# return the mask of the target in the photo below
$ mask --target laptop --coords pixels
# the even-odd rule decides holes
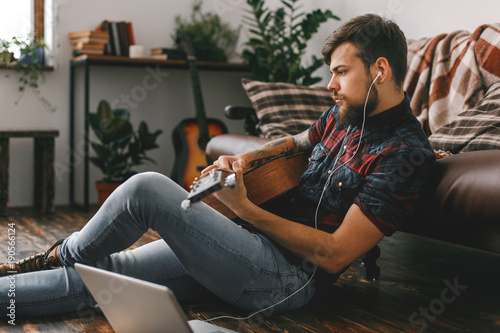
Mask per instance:
[[[171,290],[167,287],[81,264],[76,263],[75,267],[80,276],[114,330],[118,333],[137,332],[162,332],[185,333],[237,333],[234,331],[198,320],[192,320],[188,321]]]

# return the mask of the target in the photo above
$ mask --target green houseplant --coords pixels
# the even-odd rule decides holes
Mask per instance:
[[[38,86],[44,81],[45,59],[46,51],[48,48],[43,38],[35,38],[31,33],[27,37],[12,37],[11,41],[0,40],[0,64],[6,65],[15,69],[19,76],[18,83],[18,89],[20,93],[19,97],[15,103],[17,105],[27,88],[31,88],[35,96],[44,107],[53,113],[56,109],[47,99],[43,97]],[[13,53],[8,49],[12,46],[19,48],[20,54],[19,59],[15,59]],[[11,75],[6,73],[5,78]],[[8,55],[10,52],[10,60]]]
[[[45,57],[45,50],[47,46],[43,38],[36,38],[29,34],[28,37],[24,39],[16,37],[12,37],[12,44],[16,45],[19,47],[21,55],[17,64],[17,72],[20,73],[19,84],[19,90],[24,91],[28,87],[37,89],[39,85],[39,81],[44,79],[43,71],[42,69],[45,64],[44,55]]]
[[[302,12],[296,12],[301,8],[297,4],[298,0],[281,0],[283,7],[273,10],[266,8],[264,0],[246,0],[251,9],[244,17],[244,21],[250,28],[252,36],[247,43],[243,53],[243,57],[251,67],[253,79],[268,82],[286,82],[306,85],[310,85],[318,82],[322,79],[311,75],[323,64],[323,60],[313,56],[312,63],[305,67],[301,63],[309,40],[317,32],[320,25],[330,19],[340,20],[329,10],[323,11],[318,9],[306,14]]]
[[[183,20],[181,16],[175,16],[176,29],[175,27],[176,34],[174,38],[178,48],[182,48],[179,37],[188,37],[191,43],[196,57],[199,60],[227,62],[228,56],[235,46],[238,39],[239,31],[232,29],[230,25],[222,21],[219,15],[215,13],[207,12],[202,11],[203,0],[194,0],[192,7],[192,12],[189,20]]]
[[[103,187],[107,188],[106,193],[99,195],[99,203],[102,204],[107,196],[120,184],[136,173],[133,168],[147,162],[156,163],[153,159],[147,156],[147,151],[158,148],[156,141],[158,137],[163,131],[157,130],[151,134],[147,125],[143,120],[140,124],[137,131],[134,131],[133,127],[130,121],[130,112],[126,109],[112,109],[109,103],[105,100],[101,100],[98,106],[96,113],[90,113],[88,118],[89,124],[97,140],[91,140],[91,146],[95,152],[95,156],[90,157],[90,162],[100,169],[102,173],[102,179],[95,184],[97,188]]]

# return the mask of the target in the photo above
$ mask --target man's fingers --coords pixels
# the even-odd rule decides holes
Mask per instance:
[[[201,171],[201,175],[203,176],[207,174],[212,170],[218,168],[218,166],[214,164],[212,164]]]

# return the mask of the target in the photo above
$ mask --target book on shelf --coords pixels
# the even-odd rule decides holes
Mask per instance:
[[[183,60],[187,59],[186,54],[184,51],[175,48],[157,47],[151,49],[151,57],[157,59],[162,59],[167,60],[165,59],[174,60]]]
[[[163,60],[167,60],[168,58],[167,54],[153,54],[150,56],[152,59]]]
[[[68,37],[72,40],[76,40],[82,38],[90,38],[98,40],[102,40],[107,41],[108,37],[108,33],[103,31],[91,30],[86,30],[84,31],[70,32],[68,33]]]
[[[90,49],[86,50],[73,50],[73,56],[76,57],[83,55],[103,55],[103,52],[101,51]]]
[[[72,44],[79,43],[86,43],[105,44],[107,43],[109,38],[109,34],[106,32],[86,31],[82,31],[80,32],[72,32],[68,33],[68,36]]]
[[[94,30],[80,31],[68,33],[68,36],[73,46],[73,53],[75,56],[84,54],[121,56],[128,57],[130,45],[135,45],[135,39],[131,22],[121,21],[113,21],[105,20]]]
[[[109,40],[109,33],[101,31],[96,31],[86,30],[88,31],[69,32],[68,36],[72,44],[73,54],[92,54],[103,55],[105,47]]]
[[[104,20],[99,26],[96,30],[107,32],[109,36],[108,41],[105,48],[105,55],[123,56],[128,57],[129,53],[129,45],[135,45],[135,39],[133,31],[132,23],[124,21],[114,21]]]
[[[78,51],[83,54],[96,54],[100,55],[104,54],[104,52],[105,44],[102,44],[86,43],[79,42],[73,45],[73,51]]]

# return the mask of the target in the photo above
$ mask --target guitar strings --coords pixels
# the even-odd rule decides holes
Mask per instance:
[[[370,86],[365,100],[363,112],[363,119],[361,131],[358,143],[356,149],[351,157],[347,161],[336,167],[330,173],[326,181],[324,186],[318,203],[316,207],[314,219],[314,225],[315,229],[318,229],[318,214],[324,194],[326,190],[330,184],[331,178],[335,172],[348,163],[354,158],[358,151],[360,147],[362,138],[363,137],[366,119],[366,108],[370,93],[373,85],[378,77],[378,75],[372,82]],[[256,311],[245,317],[225,316],[227,315],[215,317],[204,320],[205,322],[218,320],[219,319],[232,319],[241,321],[249,319],[254,316],[260,313],[268,310],[284,302],[292,297],[305,288],[313,279],[317,271],[317,265],[315,265],[314,269],[311,275],[306,283],[301,287],[285,298],[280,301],[269,306],[263,309]],[[337,155],[334,165],[335,166],[338,162],[340,155],[348,137],[351,126],[349,126],[346,132],[346,134],[342,142],[340,151]]]

